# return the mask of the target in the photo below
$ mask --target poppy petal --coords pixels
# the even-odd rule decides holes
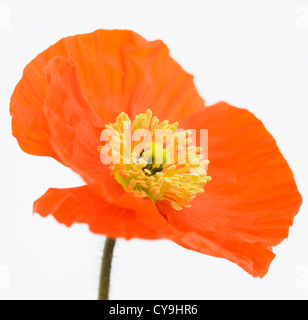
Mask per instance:
[[[12,131],[22,150],[27,153],[40,156],[49,156],[59,160],[56,153],[53,149],[49,142],[49,130],[46,118],[43,112],[43,108],[46,90],[46,82],[42,67],[38,58],[37,58],[24,69],[23,77],[17,85],[11,98],[10,107],[10,111],[12,118]]]
[[[223,232],[217,232],[214,238],[209,235],[205,236],[197,232],[189,231],[180,238],[173,240],[178,244],[187,249],[219,258],[223,258],[235,263],[248,273],[255,277],[264,277],[268,271],[270,264],[275,257],[275,255],[270,248],[265,248],[259,243],[242,242],[240,248],[238,240],[230,235]]]
[[[48,126],[49,119],[46,119],[43,109],[48,83],[44,71],[45,66],[56,56],[68,59],[72,56],[75,62],[80,81],[80,87],[87,100],[104,122],[113,122],[121,112],[125,112],[132,117],[150,107],[156,116],[164,120],[177,121],[182,119],[196,111],[202,109],[204,105],[204,101],[199,95],[194,85],[192,76],[187,73],[170,57],[168,49],[162,41],[148,41],[132,31],[124,30],[98,30],[92,33],[64,38],[40,54],[28,64],[24,71],[22,78],[16,87],[11,99],[12,130],[21,147],[25,152],[36,155],[49,156],[59,159],[49,140],[50,132]]]
[[[99,153],[97,149],[100,143],[100,133],[103,126],[102,122],[86,99],[81,90],[77,69],[72,58],[67,60],[61,57],[54,57],[45,68],[46,77],[49,84],[47,88],[44,111],[47,119],[50,132],[50,142],[62,162],[80,175],[91,188],[104,197],[113,199],[124,192],[122,185],[118,184],[110,172],[109,168],[101,162]]]
[[[60,56],[66,58],[73,57],[78,71],[82,90],[87,99],[100,117],[106,122],[113,122],[121,112],[126,112],[131,118],[140,113],[150,108],[156,116],[173,121],[178,121],[203,108],[205,102],[199,95],[193,82],[193,77],[182,69],[180,65],[171,58],[167,46],[160,40],[148,41],[133,31],[125,30],[98,30],[93,33],[64,38],[41,54],[45,65],[55,56]]]
[[[169,238],[173,239],[178,235],[174,228],[169,225],[150,200],[143,203],[142,208],[138,205],[129,209],[123,209],[108,203],[99,196],[94,193],[88,186],[79,187],[66,189],[50,189],[39,199],[34,204],[34,213],[37,213],[44,217],[51,215],[59,222],[69,227],[76,223],[85,223],[89,225],[90,230],[94,233],[105,235],[114,238],[123,238],[128,239],[137,238],[154,240],[157,239]]]
[[[213,255],[226,258],[238,264],[254,276],[264,276],[268,266],[273,256],[271,247],[277,245],[287,236],[294,217],[298,212],[302,201],[295,182],[293,174],[286,161],[280,152],[274,139],[259,120],[252,114],[246,110],[233,107],[226,103],[219,103],[213,106],[208,107],[181,123],[182,127],[192,129],[209,129],[209,174],[213,179],[205,188],[205,193],[193,200],[191,208],[179,212],[170,208],[166,209],[163,204],[159,205],[161,211],[172,225],[180,230],[189,232],[194,230],[211,242],[219,245],[221,249],[212,252]]]
[[[105,235],[112,238],[124,238],[128,240],[134,238],[153,240],[162,239],[169,239],[186,248],[192,250],[207,254],[219,253],[222,249],[231,261],[232,255],[218,243],[215,243],[195,232],[180,232],[167,223],[158,212],[155,207],[148,202],[143,208],[127,210],[108,204],[100,197],[93,193],[91,189],[87,186],[67,189],[50,189],[39,199],[34,204],[33,212],[45,217],[52,215],[59,222],[69,227],[76,223],[84,223],[88,225],[91,232],[98,234]],[[252,253],[247,243],[247,254],[255,254],[259,251],[254,247]],[[269,252],[268,257],[268,264],[273,257]],[[240,257],[243,261],[244,267],[247,259],[244,257]],[[267,267],[255,265],[257,269]]]

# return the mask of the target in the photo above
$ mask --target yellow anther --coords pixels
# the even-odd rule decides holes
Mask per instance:
[[[204,185],[213,179],[207,175],[205,168],[209,161],[202,159],[201,151],[200,147],[188,146],[192,139],[188,137],[191,133],[190,130],[176,132],[179,124],[175,123],[171,124],[166,120],[160,123],[156,116],[153,117],[152,111],[149,109],[143,114],[138,114],[132,122],[127,114],[121,113],[117,118],[115,123],[107,125],[106,128],[110,130],[112,136],[105,146],[99,146],[98,150],[101,154],[102,159],[109,156],[110,148],[112,148],[112,155],[118,155],[120,158],[118,163],[113,163],[109,166],[117,182],[122,185],[124,190],[132,193],[138,198],[149,197],[154,202],[165,200],[169,202],[172,208],[178,211],[191,206],[190,203],[197,195],[204,192]],[[132,134],[139,129],[148,129],[151,142],[145,143],[139,152],[133,152],[135,146],[132,142],[130,159],[124,158],[121,152],[128,144],[125,138],[123,129],[127,129],[130,125]],[[180,160],[180,155],[184,156],[185,164],[178,162],[173,164],[169,163],[171,159],[170,150],[165,146],[172,145],[176,140],[174,152],[179,154],[177,156]],[[172,135],[165,135],[169,138],[163,144],[159,143],[155,143],[156,130],[171,131]]]

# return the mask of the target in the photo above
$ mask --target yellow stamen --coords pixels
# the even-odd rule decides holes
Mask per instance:
[[[117,118],[115,123],[105,126],[111,134],[106,144],[98,147],[102,159],[112,156],[114,160],[117,155],[119,161],[113,163],[109,166],[117,182],[122,185],[125,191],[133,193],[138,198],[150,197],[154,203],[164,200],[169,201],[172,208],[178,211],[190,207],[190,202],[199,194],[203,193],[205,184],[213,179],[206,173],[205,168],[209,162],[208,160],[203,160],[201,147],[189,146],[192,139],[188,137],[191,133],[190,130],[177,132],[179,123],[170,124],[168,120],[160,122],[157,117],[153,115],[151,110],[147,110],[144,114],[142,113],[136,116],[132,122],[127,114],[121,113]],[[125,131],[129,129],[133,135],[140,129],[144,129],[149,130],[149,135],[137,142],[133,141],[130,143],[126,142]],[[153,142],[155,139],[157,130],[170,133],[166,137],[164,142],[160,143]],[[185,163],[178,161],[179,163],[170,163],[172,145],[173,149],[172,152],[177,153],[177,159],[183,158]],[[129,153],[123,152],[124,148],[129,148]]]

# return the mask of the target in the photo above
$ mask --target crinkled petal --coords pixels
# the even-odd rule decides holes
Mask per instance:
[[[79,174],[90,187],[98,194],[106,198],[114,199],[122,193],[124,193],[122,186],[116,182],[110,171],[108,166],[103,164],[100,158],[100,154],[97,149],[100,143],[100,134],[103,125],[101,120],[95,112],[80,89],[80,83],[76,66],[72,58],[66,59],[59,57],[54,57],[45,68],[46,77],[48,80],[48,85],[46,95],[44,112],[48,122],[48,126],[50,130],[50,142],[56,152],[63,163]]]
[[[68,59],[72,56],[75,62],[80,84],[80,88],[89,103],[104,123],[113,122],[121,112],[125,112],[132,117],[150,107],[155,114],[163,120],[178,121],[204,107],[204,101],[199,95],[194,85],[192,76],[187,73],[170,57],[168,49],[162,41],[148,41],[132,31],[124,30],[98,30],[92,33],[64,38],[40,54],[28,64],[24,71],[22,78],[16,87],[11,99],[11,109],[13,134],[17,139],[22,149],[27,153],[44,156],[50,156],[60,161],[58,156],[50,142],[50,130],[48,124],[49,120],[43,112],[48,84],[44,69],[54,57],[61,57]]]
[[[128,209],[120,208],[107,202],[102,198],[96,194],[87,186],[66,189],[50,189],[39,199],[34,204],[33,212],[45,217],[51,215],[59,222],[69,227],[76,223],[82,223],[87,224],[92,232],[114,238],[123,238],[128,239],[137,238],[154,240],[157,239],[170,239],[172,240],[179,239],[184,236],[170,225],[161,215],[154,204],[148,199],[143,201],[136,199],[135,205]]]
[[[197,197],[192,202],[192,207],[179,212],[175,211],[161,203],[159,206],[169,223],[179,230],[189,232],[194,230],[213,244],[213,249],[206,253],[225,258],[238,264],[254,276],[264,276],[273,257],[272,248],[288,236],[289,228],[292,224],[294,216],[298,213],[302,201],[295,182],[293,174],[286,161],[280,152],[274,139],[259,120],[252,114],[246,110],[233,107],[225,103],[220,103],[207,108],[181,123],[182,127],[190,129],[209,129],[209,155],[210,163],[208,173],[214,179],[205,186],[205,193]]]
[[[44,217],[51,215],[59,222],[69,227],[76,223],[83,223],[88,224],[90,230],[95,233],[105,235],[114,238],[122,237],[128,239],[134,238],[151,239],[156,239],[161,237],[159,230],[143,223],[142,219],[138,219],[138,215],[132,210],[122,209],[108,203],[98,196],[87,186],[67,189],[49,189],[45,195],[44,195],[34,203],[34,212],[39,214]],[[158,212],[156,210],[157,218],[160,219]]]

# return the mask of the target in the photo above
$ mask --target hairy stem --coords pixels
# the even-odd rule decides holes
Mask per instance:
[[[116,241],[116,240],[109,238],[107,238],[105,242],[104,252],[103,255],[101,269],[99,287],[99,293],[98,300],[100,301],[109,300],[110,277],[112,262],[113,254]]]

